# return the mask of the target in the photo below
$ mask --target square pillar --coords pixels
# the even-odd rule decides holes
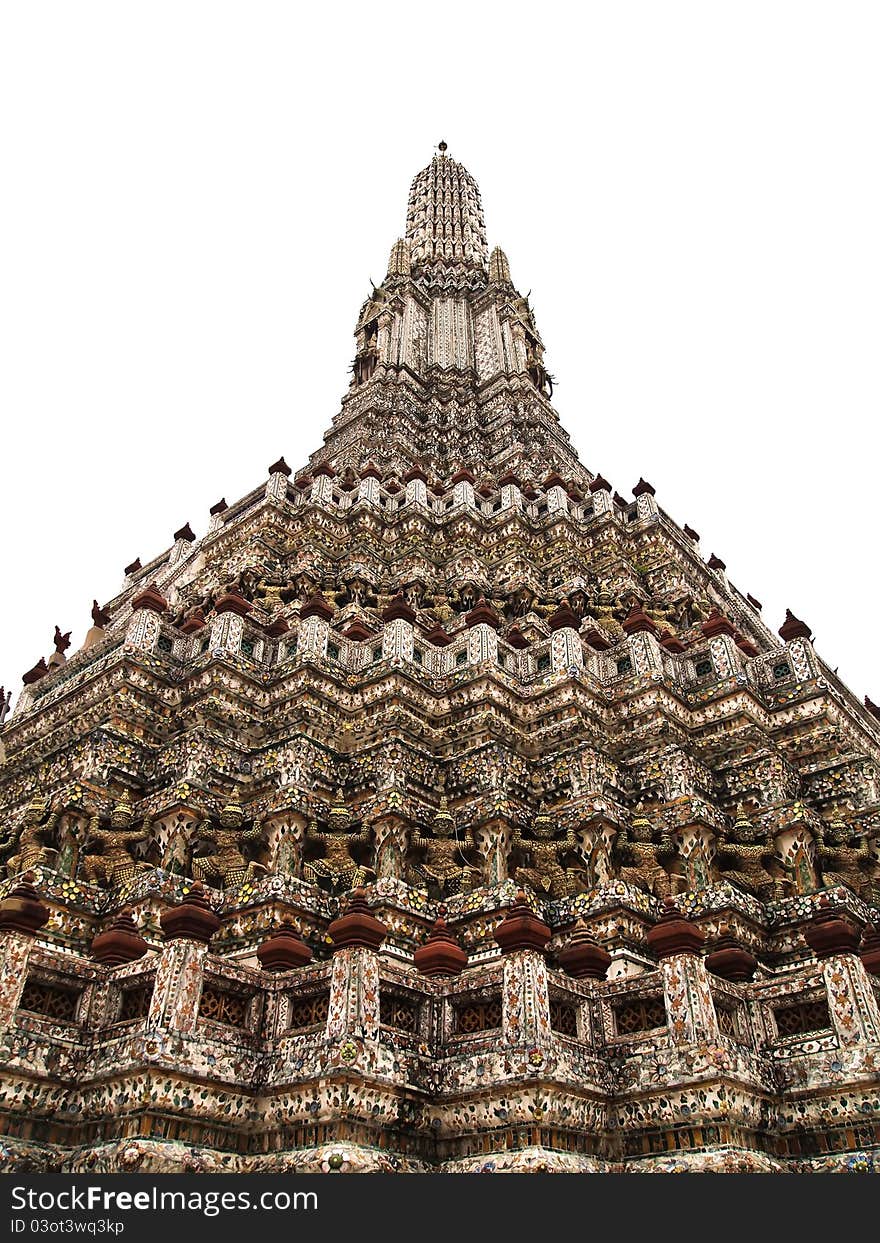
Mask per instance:
[[[378,958],[374,951],[358,946],[338,950],[333,954],[330,988],[330,995],[326,1034],[329,1040],[338,1040],[351,1036],[375,1040],[379,1030],[379,981]]]

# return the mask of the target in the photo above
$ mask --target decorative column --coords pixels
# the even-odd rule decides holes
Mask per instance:
[[[173,535],[174,542],[169,557],[169,564],[173,566],[185,558],[189,553],[192,545],[197,539],[188,522]]]
[[[548,619],[552,634],[550,647],[551,665],[554,671],[564,671],[584,668],[584,656],[583,647],[579,634],[579,619],[570,606],[567,600],[563,600],[557,609]]]
[[[360,482],[358,490],[358,500],[374,506],[379,506],[381,498],[379,488],[381,473],[375,465],[369,463],[360,474]]]
[[[501,510],[522,510],[523,506],[522,484],[514,474],[508,473],[498,481],[501,489]]]
[[[386,927],[370,913],[365,890],[359,889],[353,892],[345,913],[329,925],[328,934],[334,943],[327,1028],[327,1039],[340,1040],[348,1036],[375,1040],[379,1027],[379,976],[377,951],[386,935]]]
[[[325,657],[329,632],[329,623],[334,611],[330,604],[317,592],[302,607],[300,613],[300,622],[297,634],[296,656],[299,660],[320,659]]]
[[[598,516],[611,514],[613,510],[611,487],[610,483],[598,474],[589,485],[589,490],[591,494],[594,514]]]
[[[640,478],[638,483],[633,489],[633,495],[636,499],[637,505],[637,520],[642,521],[652,521],[659,518],[659,510],[655,499],[655,489],[651,484]]]
[[[381,616],[384,622],[382,641],[382,658],[396,664],[409,663],[413,660],[414,627],[416,613],[399,592],[382,611]]]
[[[27,872],[0,904],[0,1034],[10,1026],[17,1011],[27,976],[28,961],[37,931],[45,925],[49,918],[49,909],[41,900],[32,883],[33,873]]]
[[[453,508],[464,506],[476,508],[474,488],[475,477],[467,470],[461,470],[452,476],[451,481],[453,488]]]
[[[406,484],[406,504],[411,505],[418,505],[428,508],[427,477],[418,467],[414,467],[403,476]]]
[[[134,597],[131,603],[132,615],[127,628],[125,640],[125,647],[150,651],[154,649],[161,629],[161,617],[167,610],[167,602],[154,581],[144,590]]]
[[[288,481],[292,471],[282,456],[268,468],[269,478],[266,488],[266,498],[278,504],[282,503],[287,499]]]
[[[859,955],[860,932],[851,922],[827,908],[820,908],[804,931],[804,938],[820,963],[825,981],[830,1015],[841,1046],[846,1047],[880,1043],[880,1012],[874,990],[864,964]]]
[[[327,463],[322,463],[313,471],[310,499],[313,503],[328,504],[332,502],[333,496],[333,480],[335,473]]]
[[[647,946],[657,954],[663,984],[668,1023],[672,1040],[675,1044],[716,1043],[719,1038],[718,1022],[711,994],[708,972],[700,953],[705,934],[695,925],[683,918],[673,902],[667,898],[664,913],[646,936]]]
[[[715,672],[719,678],[727,678],[741,672],[743,664],[742,655],[736,643],[736,630],[729,620],[713,608],[708,618],[701,628],[708,641],[708,651]]]
[[[166,940],[157,968],[147,1024],[149,1028],[161,1028],[183,1034],[192,1034],[196,1028],[206,958],[210,941],[221,922],[204,897],[204,887],[195,881],[183,903],[162,912],[160,922]]]
[[[554,473],[547,478],[544,483],[548,515],[568,514],[569,504],[569,499],[564,482],[559,475]]]
[[[639,601],[634,601],[630,612],[621,624],[628,637],[630,653],[634,672],[639,675],[650,677],[658,681],[662,679],[664,670],[662,650],[657,639],[657,628],[654,622],[644,611]]]
[[[810,627],[790,611],[786,609],[786,618],[778,633],[785,643],[792,672],[796,678],[802,680],[811,679],[819,676],[818,664],[812,644],[812,633]]]
[[[497,632],[501,626],[501,619],[484,598],[481,596],[474,609],[465,616],[465,625],[469,628],[468,641],[468,663],[479,663],[486,660],[498,661],[498,637]]]
[[[254,607],[241,594],[237,588],[230,588],[216,600],[214,605],[215,615],[211,625],[210,649],[214,652],[224,652],[234,655],[240,652],[244,630],[243,619]]]
[[[495,939],[501,948],[503,957],[502,1024],[504,1044],[539,1048],[546,1045],[551,1040],[547,970],[544,951],[551,934],[550,929],[529,907],[524,891],[520,891],[495,933]]]

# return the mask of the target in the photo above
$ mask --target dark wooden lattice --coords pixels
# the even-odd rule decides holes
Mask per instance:
[[[743,1039],[741,1025],[741,1008],[734,1003],[720,1002],[716,999],[715,1006],[720,1032],[734,1040],[740,1041]]]
[[[791,1004],[774,1008],[773,1015],[780,1036],[792,1036],[831,1029],[831,1019],[826,1000],[818,1000]]]
[[[573,1037],[577,1037],[577,1006],[571,1003],[551,998],[549,1006],[551,1028],[562,1035]]]
[[[130,1022],[142,1019],[148,1015],[152,993],[152,987],[147,985],[125,988],[122,993],[118,1022]]]
[[[75,1021],[77,1006],[80,995],[78,991],[34,979],[27,979],[19,1005],[21,1010],[55,1020],[71,1022]]]
[[[495,996],[484,1000],[468,1002],[457,1006],[455,1010],[455,1031],[460,1034],[471,1034],[502,1028],[502,1004],[500,996]]]
[[[407,1032],[416,1032],[418,1025],[418,1004],[414,999],[405,997],[393,993],[384,992],[380,993],[380,1024]]]
[[[293,1031],[300,1031],[314,1028],[323,1027],[326,1023],[329,1007],[329,990],[302,997],[291,997],[290,1002],[288,1030]]]
[[[240,1028],[246,1026],[247,1006],[247,999],[237,993],[209,985],[203,988],[199,1008],[199,1016],[226,1025]]]
[[[618,1035],[631,1035],[655,1029],[666,1025],[666,1015],[665,1006],[662,996],[656,995],[624,1001],[614,1008],[616,1030]]]

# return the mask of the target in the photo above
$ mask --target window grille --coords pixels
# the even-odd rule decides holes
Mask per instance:
[[[418,1005],[415,999],[403,997],[392,993],[382,992],[380,996],[380,1024],[407,1032],[416,1032],[418,1027]]]
[[[81,993],[75,989],[54,985],[44,981],[27,979],[19,1005],[21,1010],[56,1020],[75,1022],[77,1006]]]
[[[560,1000],[551,998],[549,1006],[551,1029],[560,1034],[571,1037],[577,1037],[577,1005]]]
[[[616,1031],[618,1035],[631,1035],[653,1030],[666,1025],[666,1012],[663,997],[658,995],[624,1001],[615,1006],[614,1011]]]
[[[455,1031],[459,1034],[470,1034],[499,1029],[502,1025],[502,1005],[500,995],[485,1000],[468,1002],[455,1007]]]
[[[203,988],[199,1008],[199,1017],[230,1026],[242,1028],[246,1025],[248,999],[234,992],[209,985]]]
[[[146,985],[123,989],[118,1022],[132,1022],[147,1017],[149,1010],[152,993],[152,988]]]
[[[781,1006],[772,1010],[779,1036],[794,1036],[831,1029],[831,1019],[826,1000],[815,1000]]]
[[[713,667],[711,660],[704,659],[696,662],[695,671],[697,677],[701,677],[706,676],[712,673]]]
[[[326,1023],[329,1007],[329,990],[303,997],[295,997],[291,995],[288,1022],[288,1031],[302,1031],[315,1028],[323,1027]]]
[[[789,676],[791,671],[788,663],[783,662],[773,667],[773,676],[775,680],[781,680]]]
[[[741,1007],[734,1003],[720,1001],[715,998],[715,1008],[720,1032],[730,1038],[740,1042],[744,1040],[741,1022]]]

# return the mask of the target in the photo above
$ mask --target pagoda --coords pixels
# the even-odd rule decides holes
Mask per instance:
[[[116,598],[98,605],[80,651],[64,632],[30,670],[0,734],[0,1146],[5,1168],[56,1171],[856,1171],[880,1168],[880,708],[858,702],[816,654],[809,625],[790,613],[776,633],[693,529],[670,518],[645,478],[624,493],[580,462],[552,404],[553,381],[530,303],[514,286],[506,253],[488,246],[477,182],[443,145],[410,187],[405,233],[357,317],[351,382],[321,447],[296,471],[280,456],[249,495],[213,506],[202,528],[183,524],[161,555],[129,563]]]

